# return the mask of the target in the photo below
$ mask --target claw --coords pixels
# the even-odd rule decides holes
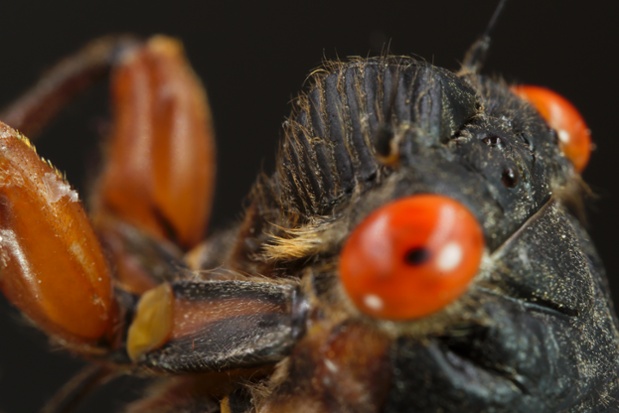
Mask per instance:
[[[27,139],[18,132],[0,122],[0,289],[8,299],[48,334],[70,345],[77,345],[87,352],[89,347],[94,351],[102,341],[110,341],[113,337],[118,311],[113,295],[110,273],[97,240],[76,193],[51,165],[41,160]]]

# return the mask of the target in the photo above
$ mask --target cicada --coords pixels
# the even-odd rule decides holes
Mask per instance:
[[[591,149],[587,126],[571,104],[549,89],[515,85],[480,74],[479,67],[488,39],[476,43],[456,73],[414,57],[388,55],[329,62],[311,73],[306,89],[293,101],[273,172],[259,176],[249,194],[241,220],[228,229],[206,237],[213,183],[214,155],[213,130],[206,94],[176,40],[160,36],[149,39],[105,38],[67,59],[3,114],[0,129],[0,288],[6,297],[53,341],[89,361],[92,366],[62,389],[45,411],[66,413],[85,390],[123,373],[151,377],[155,383],[143,398],[127,405],[125,412],[317,413],[476,412],[619,412],[619,333],[603,268],[581,221],[584,185],[580,176]],[[91,193],[79,195],[50,163],[41,159],[25,135],[34,134],[73,95],[104,73],[110,73],[114,112],[113,127],[104,149],[105,160]]]

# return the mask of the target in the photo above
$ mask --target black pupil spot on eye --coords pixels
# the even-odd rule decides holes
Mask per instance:
[[[506,168],[505,170],[504,168],[502,175],[501,180],[504,186],[512,188],[516,185],[518,181],[518,177],[515,171],[511,168]]]
[[[410,250],[406,253],[405,258],[405,263],[412,265],[421,265],[428,261],[430,257],[430,252],[426,249],[422,247],[418,247]]]

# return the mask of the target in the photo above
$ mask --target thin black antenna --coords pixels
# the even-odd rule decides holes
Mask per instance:
[[[485,61],[490,45],[492,32],[496,26],[497,21],[503,10],[508,0],[500,0],[484,32],[473,44],[466,53],[462,66],[463,71],[471,73],[478,73]]]

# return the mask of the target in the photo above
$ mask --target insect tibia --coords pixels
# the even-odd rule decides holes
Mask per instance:
[[[188,372],[203,372],[216,370],[245,368],[271,364],[281,360],[289,351],[297,336],[302,330],[305,314],[296,297],[296,288],[291,285],[249,281],[214,281],[206,282],[180,281],[169,285],[164,284],[144,294],[141,299],[128,337],[128,350],[132,358],[141,365],[157,371]]]

